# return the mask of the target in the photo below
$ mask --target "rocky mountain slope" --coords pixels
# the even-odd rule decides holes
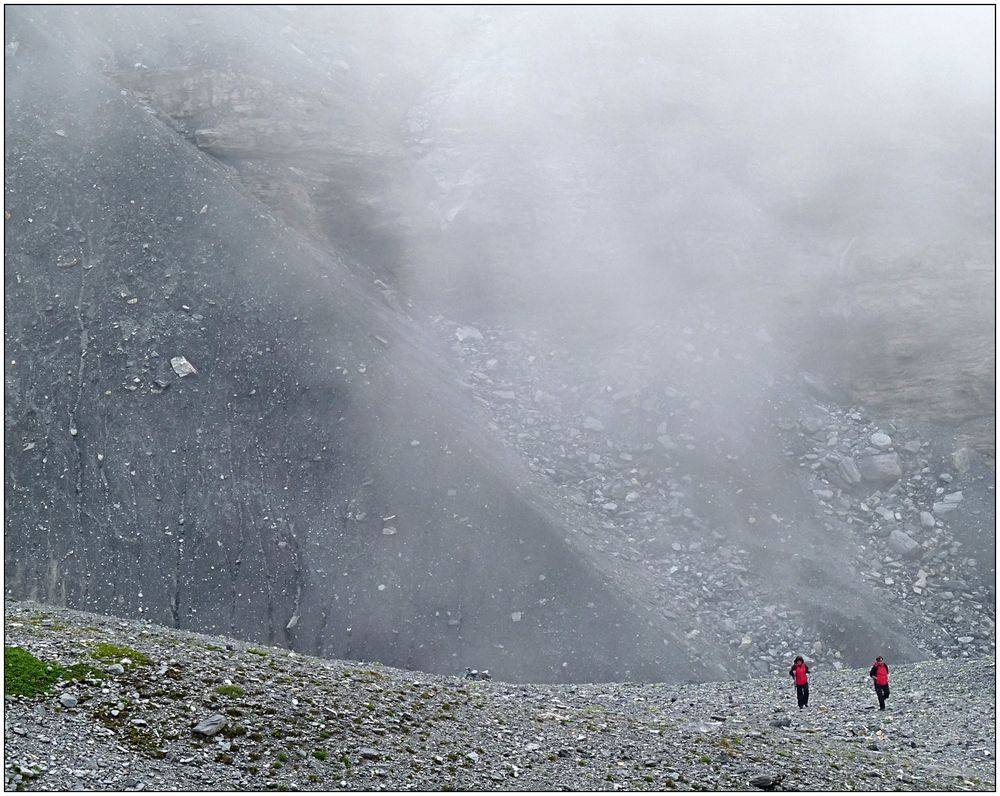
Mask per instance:
[[[509,677],[611,679],[670,666],[681,677],[703,677],[711,668],[662,643],[675,632],[663,623],[651,638],[647,617],[561,544],[558,527],[520,494],[519,465],[492,445],[437,345],[370,283],[355,276],[337,251],[323,251],[289,230],[222,168],[158,121],[105,76],[79,73],[89,54],[60,27],[41,29],[28,12],[20,22],[7,102],[6,369],[6,585],[7,593],[268,641],[322,654],[375,657],[423,669],[488,661]],[[579,654],[583,627],[592,632],[585,656]],[[530,621],[511,622],[528,605]]]
[[[707,32],[682,12],[633,19],[619,11],[592,9],[570,21],[557,12],[460,10],[437,16],[440,45],[430,53],[420,13],[405,19],[415,34],[395,40],[393,24],[384,19],[384,41],[364,50],[349,45],[361,21],[354,16],[291,15],[273,8],[264,22],[281,31],[280,45],[246,58],[245,34],[226,47],[207,46],[222,20],[210,10],[180,14],[183,45],[168,51],[126,25],[107,57],[116,80],[205,151],[231,165],[250,188],[296,228],[357,254],[367,270],[448,313],[488,321],[520,313],[537,322],[582,321],[674,303],[679,289],[741,298],[770,323],[803,365],[838,383],[849,397],[911,425],[947,428],[957,443],[995,457],[994,213],[991,205],[992,115],[959,91],[934,118],[922,109],[942,100],[927,87],[893,86],[891,109],[846,87],[876,77],[845,55],[852,44],[852,23],[787,14],[775,15],[769,34],[779,49],[761,63],[793,64],[802,52],[840,46],[840,75],[817,96],[809,76],[771,65],[756,77],[786,99],[764,114],[754,98],[761,89],[721,43],[757,21],[739,11]],[[805,124],[812,140],[792,140],[784,128]],[[612,302],[605,292],[609,272],[617,278]],[[562,36],[548,37],[546,24],[559,26]]]
[[[697,306],[667,322],[639,326],[594,369],[594,359],[577,360],[571,341],[499,327],[479,329],[441,321],[440,328],[467,369],[466,387],[491,411],[495,431],[526,459],[543,495],[570,523],[567,542],[657,610],[680,619],[687,636],[727,651],[729,671],[768,671],[797,646],[835,667],[862,664],[872,648],[890,646],[895,657],[995,655],[994,476],[982,456],[964,448],[950,455],[909,427],[879,423],[862,407],[842,408],[805,375],[780,377],[761,367],[773,345],[766,334],[752,335],[709,307]],[[880,617],[871,633],[857,617]]]
[[[880,713],[865,669],[815,669],[808,709],[797,710],[785,665],[749,680],[683,685],[634,682],[598,685],[520,685],[404,671],[373,664],[318,659],[283,650],[34,604],[8,602],[5,612],[6,680],[10,691],[13,660],[26,670],[24,651],[64,673],[41,694],[5,697],[5,783],[9,790],[519,790],[750,790],[781,777],[776,790],[995,790],[995,666],[992,660],[937,661],[890,667],[892,691],[886,711]]]
[[[831,668],[863,665],[877,648],[897,661],[989,656],[995,649],[993,418],[989,246],[963,158],[937,162],[936,214],[964,232],[940,245],[852,228],[860,216],[848,200],[811,206],[827,193],[726,132],[724,68],[701,75],[655,59],[653,36],[623,73],[589,66],[582,90],[566,69],[573,39],[539,56],[526,17],[450,12],[435,29],[447,48],[351,47],[371,19],[268,7],[241,16],[207,7],[163,11],[33,8],[7,10],[5,591],[10,595],[284,646],[299,652],[450,673],[474,665],[510,681],[712,680],[774,670],[796,648]],[[843,191],[886,213],[886,205],[848,181]],[[616,37],[597,33],[588,43],[611,59]],[[645,74],[635,108],[619,89]],[[758,196],[794,197],[786,207],[756,203]],[[399,41],[388,13],[377,37]],[[920,146],[934,151],[944,134],[935,127]],[[816,227],[829,208],[837,211],[833,231]],[[670,102],[658,103],[650,85],[670,86]],[[254,29],[278,31],[261,49]]]

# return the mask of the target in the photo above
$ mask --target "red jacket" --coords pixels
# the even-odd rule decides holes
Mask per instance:
[[[883,662],[876,662],[870,670],[870,675],[875,678],[875,684],[881,686],[888,686],[888,666]]]
[[[804,685],[808,683],[808,666],[804,663],[795,663],[790,671],[790,675],[794,676],[795,685]]]

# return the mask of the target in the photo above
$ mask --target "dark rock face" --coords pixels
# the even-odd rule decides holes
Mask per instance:
[[[213,163],[89,67],[84,53],[30,22],[31,14],[11,13],[9,33],[20,42],[7,101],[6,418],[6,587],[9,594],[263,640],[321,654],[375,658],[410,667],[445,670],[486,661],[497,675],[534,680],[706,675],[710,668],[662,645],[674,632],[610,592],[594,571],[562,546],[556,526],[517,491],[516,470],[485,437],[468,399],[459,394],[435,346],[346,268],[336,253],[325,256],[296,236]],[[80,263],[61,268],[62,256]]]

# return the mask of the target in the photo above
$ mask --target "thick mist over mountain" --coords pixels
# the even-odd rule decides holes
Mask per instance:
[[[477,666],[514,680],[703,679],[768,672],[796,649],[827,665],[864,665],[876,647],[904,661],[995,650],[995,288],[993,15],[989,8],[100,7],[13,7],[6,9],[6,594],[280,644],[308,652],[446,672]]]

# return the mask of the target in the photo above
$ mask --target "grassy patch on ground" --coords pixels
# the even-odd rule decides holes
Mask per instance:
[[[131,660],[132,664],[141,666],[146,665],[150,665],[152,662],[148,656],[136,650],[126,646],[103,642],[95,645],[91,651],[91,656],[99,660],[105,660],[117,662],[125,658]]]
[[[5,681],[4,690],[6,694],[14,695],[31,696],[47,692],[60,677],[61,669],[58,665],[45,663],[20,647],[4,647],[4,673]]]
[[[74,679],[78,680],[91,679],[103,679],[105,675],[103,671],[96,667],[86,662],[78,662],[62,669],[61,679],[69,680]]]
[[[245,690],[239,686],[231,684],[226,684],[217,687],[216,692],[223,696],[234,697],[239,697],[245,695]]]
[[[79,662],[65,667],[53,661],[47,662],[39,659],[20,647],[4,647],[5,694],[29,696],[47,692],[53,683],[62,680],[103,679],[105,673],[88,662]]]

